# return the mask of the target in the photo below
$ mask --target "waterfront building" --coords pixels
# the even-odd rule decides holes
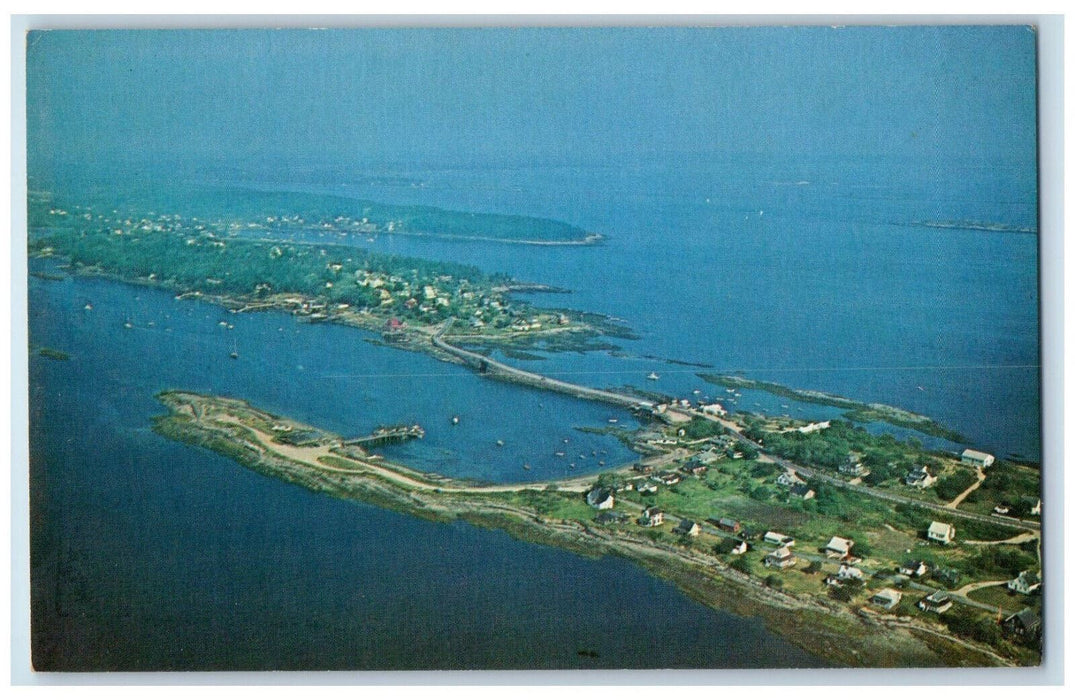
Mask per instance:
[[[993,455],[975,450],[971,449],[965,449],[961,455],[961,463],[985,469],[994,463],[995,459]]]

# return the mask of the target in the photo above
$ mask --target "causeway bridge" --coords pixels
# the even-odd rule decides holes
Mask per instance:
[[[630,395],[588,387],[556,379],[510,366],[480,354],[454,346],[444,341],[442,337],[451,325],[450,320],[430,338],[435,347],[456,357],[477,370],[481,374],[535,387],[567,394],[579,398],[604,402],[622,406],[636,410],[652,410],[655,406],[654,402]]]

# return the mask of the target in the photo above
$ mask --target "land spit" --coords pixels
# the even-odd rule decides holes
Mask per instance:
[[[685,546],[649,539],[588,520],[556,518],[543,514],[542,501],[565,499],[578,502],[593,483],[593,477],[520,484],[483,484],[424,472],[378,458],[357,447],[346,445],[343,438],[257,409],[240,400],[170,390],[158,395],[170,412],[155,419],[154,430],[167,437],[214,450],[259,473],[340,498],[356,500],[433,521],[463,520],[481,527],[503,530],[520,540],[562,548],[587,557],[614,555],[634,562],[653,575],[670,581],[692,598],[712,608],[759,618],[774,632],[835,665],[879,667],[904,666],[1008,666],[1016,664],[983,645],[952,636],[942,625],[850,608],[833,601],[776,590],[760,580],[729,567],[714,556]],[[316,434],[319,438],[301,446],[278,442],[275,434],[283,426]]]

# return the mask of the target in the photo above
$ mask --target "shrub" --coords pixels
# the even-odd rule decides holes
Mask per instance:
[[[962,471],[950,476],[939,479],[935,486],[936,493],[943,501],[951,501],[977,481],[977,478],[970,472]]]
[[[748,574],[752,574],[752,565],[748,559],[742,557],[736,559],[730,564],[731,568],[735,569],[743,573]]]

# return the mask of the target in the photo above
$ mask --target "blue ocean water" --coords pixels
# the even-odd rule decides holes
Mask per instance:
[[[207,304],[176,300],[160,291],[88,278],[48,281],[31,277],[31,344],[65,349],[67,362],[32,355],[30,374],[33,621],[35,667],[45,670],[567,668],[669,667],[730,668],[763,666],[773,657],[795,666],[818,666],[821,661],[766,632],[758,622],[707,609],[621,560],[591,560],[461,524],[435,524],[319,495],[250,472],[215,454],[168,441],[149,431],[150,417],[163,411],[153,394],[171,387],[226,394],[348,434],[360,434],[381,422],[418,419],[429,427],[426,439],[396,450],[410,462],[456,476],[495,480],[555,477],[572,473],[551,451],[567,435],[573,449],[605,451],[611,465],[632,455],[615,441],[574,431],[574,426],[603,424],[615,409],[483,380],[474,374],[415,355],[363,342],[363,332],[326,325],[303,325],[280,313],[235,317]],[[676,638],[650,644],[673,628]],[[447,418],[454,411],[463,419],[454,427]]]

